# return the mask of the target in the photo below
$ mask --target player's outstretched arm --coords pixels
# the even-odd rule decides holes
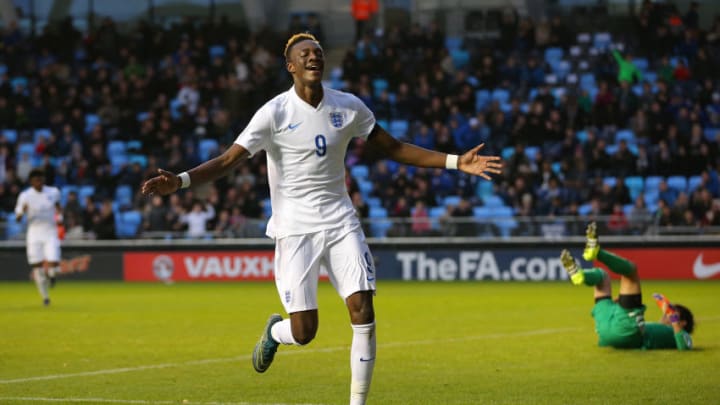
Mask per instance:
[[[241,161],[249,156],[249,152],[243,147],[235,143],[221,155],[203,163],[188,171],[190,184],[200,184],[213,181],[230,173]],[[167,171],[162,169],[158,169],[158,176],[148,180],[141,185],[141,192],[145,195],[149,195],[153,194],[166,195],[170,194],[178,190],[182,185],[182,180],[179,175]]]
[[[421,167],[434,168],[446,168],[448,160],[454,160],[454,158],[449,159],[447,154],[422,148],[411,144],[399,141],[393,137],[377,124],[368,138],[368,146],[378,153],[400,163]],[[477,154],[485,145],[481,144],[463,154],[457,158],[456,168],[467,173],[480,176],[491,181],[490,174],[501,174],[502,164],[500,156],[484,156]]]

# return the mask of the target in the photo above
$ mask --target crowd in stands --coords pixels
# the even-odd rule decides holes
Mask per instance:
[[[511,11],[504,13],[496,41],[448,37],[437,23],[365,32],[349,50],[340,66],[327,66],[327,85],[353,92],[373,110],[379,123],[398,138],[439,151],[458,154],[484,141],[485,153],[503,155],[506,173],[491,183],[453,171],[414,169],[372,156],[358,139],[349,146],[347,184],[353,202],[372,236],[453,235],[531,235],[551,232],[579,234],[561,219],[607,217],[606,231],[621,234],[645,232],[647,224],[700,230],[720,226],[719,136],[720,130],[720,18],[707,30],[699,29],[697,4],[683,15],[676,10],[645,1],[631,31],[585,34],[558,16],[546,22],[520,17]],[[160,167],[177,173],[219,154],[230,145],[258,107],[291,84],[280,55],[287,34],[309,30],[323,36],[316,15],[293,18],[288,33],[250,32],[223,19],[218,24],[187,19],[167,30],[143,21],[124,33],[108,17],[91,33],[77,32],[69,19],[46,27],[40,36],[30,37],[11,25],[0,33],[0,212],[10,212],[31,168],[43,166],[49,183],[62,188],[67,238],[93,237],[107,239],[183,232],[189,237],[256,237],[264,232],[258,222],[269,215],[266,159],[259,155],[213,185],[192,188],[166,198],[139,196],[139,185]],[[19,226],[6,214],[8,237]],[[388,217],[404,219],[393,226]]]

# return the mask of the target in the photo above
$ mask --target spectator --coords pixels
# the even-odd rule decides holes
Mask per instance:
[[[180,215],[179,222],[187,225],[188,229],[187,232],[187,236],[191,238],[202,238],[207,236],[208,222],[215,217],[215,212],[214,207],[210,204],[205,204],[204,211],[202,202],[196,200],[192,204],[190,212]]]

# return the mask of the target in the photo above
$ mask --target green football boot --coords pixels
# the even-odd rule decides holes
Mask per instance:
[[[600,247],[598,242],[597,233],[597,226],[595,222],[591,222],[587,227],[586,232],[586,243],[585,248],[583,252],[583,258],[587,261],[594,261],[598,254]]]
[[[561,253],[560,259],[562,264],[564,268],[567,272],[570,277],[572,284],[577,285],[582,285],[584,282],[584,274],[582,270],[578,268],[577,263],[568,250],[564,249]]]
[[[271,329],[274,324],[283,320],[279,314],[272,314],[268,320],[264,330],[253,351],[252,356],[252,361],[254,369],[259,373],[265,372],[271,364],[273,360],[278,347],[279,343],[274,340],[271,335]]]

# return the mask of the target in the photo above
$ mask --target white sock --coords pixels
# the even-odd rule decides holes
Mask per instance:
[[[353,331],[353,337],[351,349],[351,382],[350,405],[364,405],[366,401],[369,390],[375,363],[376,351],[376,345],[375,322],[363,325],[352,325]]]
[[[50,266],[48,269],[48,273],[47,273],[49,277],[53,277],[57,276],[60,272],[60,267],[58,266]]]
[[[34,280],[38,290],[43,299],[48,299],[49,297],[48,291],[49,287],[49,281],[45,275],[42,268],[36,268],[32,270],[33,277],[33,281]]]
[[[274,324],[271,328],[271,335],[274,340],[279,343],[287,345],[299,345],[295,340],[292,334],[291,323],[290,319],[288,318]]]

